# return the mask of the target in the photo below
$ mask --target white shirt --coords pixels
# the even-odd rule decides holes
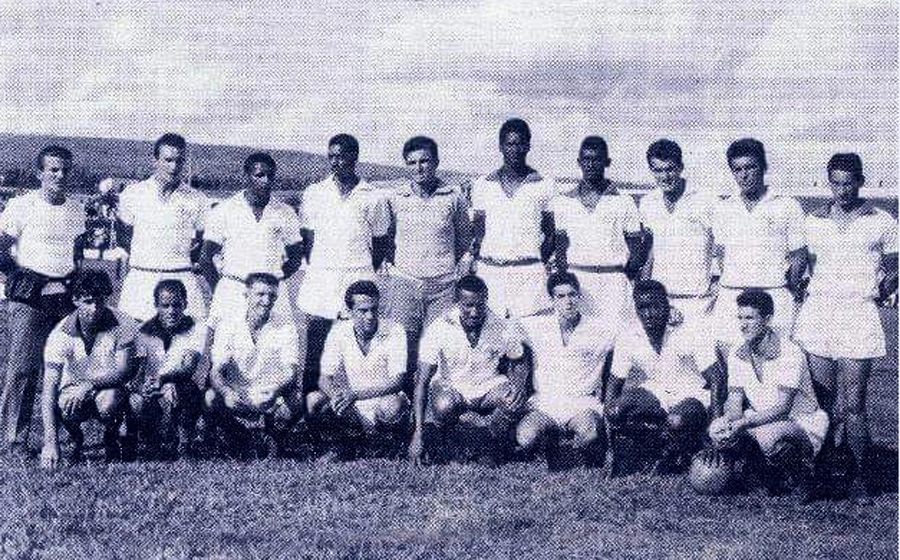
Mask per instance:
[[[549,210],[549,204],[554,192],[553,181],[545,179],[535,171],[528,175],[511,197],[505,193],[499,179],[497,171],[474,181],[471,188],[471,206],[474,211],[483,211],[485,215],[485,233],[480,252],[482,256],[502,260],[515,260],[540,257],[540,246],[543,238],[541,230],[541,213]]]
[[[708,293],[711,273],[712,225],[712,216],[714,197],[694,189],[688,185],[671,212],[667,208],[662,189],[657,189],[640,198],[639,205],[643,224],[651,229],[653,236],[652,258],[653,262],[653,278],[665,285],[669,294],[698,296]]]
[[[533,351],[534,359],[533,383],[535,393],[540,396],[580,396],[599,395],[602,383],[603,370],[608,354],[613,348],[614,336],[606,324],[594,317],[584,315],[569,336],[567,343],[563,344],[558,315],[532,315],[521,320],[527,337],[526,342]]]
[[[620,333],[616,340],[611,371],[612,376],[628,381],[634,387],[642,387],[652,392],[676,389],[689,393],[691,389],[703,389],[707,383],[701,373],[716,361],[711,341],[706,345],[684,327],[672,325],[667,326],[659,355],[653,348],[644,328],[639,322]]]
[[[805,246],[804,215],[799,203],[791,197],[775,194],[769,189],[750,211],[738,194],[721,198],[714,207],[713,233],[716,244],[724,246],[724,254],[721,284],[728,287],[757,287],[766,288],[781,287],[786,284],[785,275],[789,266],[787,254]]]
[[[811,213],[806,219],[807,240],[810,253],[816,257],[808,289],[810,294],[823,294],[831,296],[871,298],[878,295],[878,276],[882,254],[897,253],[897,222],[886,212],[869,203],[865,203],[849,215],[830,204]]]
[[[129,185],[120,196],[119,219],[133,227],[130,256],[130,265],[139,267],[163,269],[173,269],[190,267],[190,249],[195,233],[204,229],[204,216],[209,206],[208,198],[199,191],[182,184],[164,196],[157,180],[152,176],[146,180]]]
[[[204,238],[223,247],[222,274],[243,279],[249,274],[255,272],[267,272],[281,279],[285,247],[299,243],[301,239],[299,219],[293,209],[285,203],[271,198],[263,209],[261,218],[258,222],[245,196],[244,191],[240,191],[222,202],[209,212]]]
[[[185,317],[185,321],[173,332],[167,348],[161,334],[162,329],[158,322],[155,318],[143,323],[138,332],[136,342],[136,357],[143,359],[140,375],[142,379],[158,379],[160,371],[171,371],[180,369],[185,357],[192,353],[203,354],[206,348],[207,338],[207,328],[201,323],[195,323],[191,317]]]
[[[357,341],[352,321],[347,320],[337,322],[329,332],[321,358],[321,371],[323,376],[332,377],[343,371],[346,375],[351,389],[358,391],[394,384],[399,386],[405,374],[407,365],[407,343],[406,332],[397,324],[381,318],[376,333],[369,343],[368,354],[363,354]]]
[[[567,188],[561,186],[559,192],[552,200],[550,206],[553,213],[557,230],[565,230],[568,235],[569,245],[566,255],[569,264],[587,266],[624,266],[628,259],[628,247],[625,241],[625,233],[639,232],[641,227],[639,214],[635,203],[630,195],[617,193],[612,186],[608,187],[593,210],[589,209],[579,200],[577,186]]]
[[[502,358],[517,359],[523,357],[522,332],[489,310],[478,340],[474,347],[470,343],[461,324],[458,307],[454,307],[435,319],[426,330],[420,345],[420,362],[438,366],[438,373],[450,381],[452,386],[475,387],[486,383],[500,374],[498,367]]]
[[[315,237],[310,262],[310,267],[335,269],[372,268],[371,250],[372,238],[387,235],[391,221],[387,192],[382,192],[364,181],[360,182],[343,198],[333,176],[324,180],[309,186],[304,192],[301,210],[301,227],[314,231]]]
[[[74,270],[74,248],[77,237],[85,230],[85,214],[82,206],[68,196],[63,204],[53,205],[46,201],[40,191],[32,191],[10,199],[0,217],[0,231],[16,239],[16,249],[14,255],[18,265],[52,277],[65,277]]]
[[[282,386],[294,377],[295,367],[299,367],[299,335],[292,320],[274,314],[261,329],[254,344],[246,318],[242,315],[232,315],[220,322],[216,328],[211,355],[213,368],[217,368],[226,363],[229,359],[234,360],[238,370],[236,379],[225,379],[231,387],[261,392],[272,391]]]

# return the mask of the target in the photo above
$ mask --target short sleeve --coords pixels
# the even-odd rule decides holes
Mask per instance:
[[[65,362],[65,355],[66,337],[60,328],[55,328],[48,337],[47,341],[44,348],[44,362],[48,364],[56,364],[63,365]]]
[[[551,212],[551,202],[557,189],[555,180],[547,180],[542,183],[543,187],[540,193],[540,197],[538,201],[538,208],[542,213]]]
[[[204,233],[204,240],[208,241],[224,246],[226,240],[225,225],[225,213],[222,208],[228,201],[224,201],[216,207],[209,210],[206,215]]]
[[[231,333],[227,322],[220,321],[218,327],[215,332],[213,343],[211,350],[211,360],[214,366],[220,365],[226,362],[232,355],[230,345]]]
[[[131,320],[120,320],[119,332],[117,334],[115,346],[115,350],[119,351],[135,347],[138,333],[138,327],[137,323]]]
[[[626,337],[621,336],[616,339],[614,344],[613,359],[611,369],[611,375],[617,378],[624,380],[628,378],[633,360],[632,359],[631,353],[628,349],[628,342]]]
[[[132,184],[125,188],[119,197],[118,210],[117,214],[120,221],[129,225],[134,225],[134,212],[136,192],[136,188],[137,184]]]
[[[785,358],[783,363],[783,367],[779,367],[778,376],[778,386],[785,389],[792,390],[798,390],[802,389],[804,376],[809,375],[807,362],[801,350],[797,347],[793,347],[790,351],[785,349]]]
[[[298,217],[290,207],[286,205],[282,208],[281,216],[283,223],[283,241],[286,246],[290,246],[302,241],[302,236],[300,230],[300,221]]]
[[[280,356],[281,363],[285,365],[299,365],[299,336],[295,326],[288,324],[281,328],[282,330],[280,334],[281,339]]]
[[[0,231],[17,239],[20,237],[23,229],[23,220],[20,214],[20,205],[17,199],[11,199],[0,216]]]
[[[367,205],[367,220],[370,226],[372,237],[381,237],[387,235],[389,231],[391,223],[391,214],[388,199],[386,195],[378,192],[372,192]]]
[[[483,179],[478,179],[471,185],[469,198],[470,200],[472,211],[485,211],[485,207],[482,194],[483,188]]]
[[[405,331],[396,324],[391,332],[387,353],[388,374],[400,379],[404,376],[407,369],[407,336]]]
[[[203,323],[197,323],[192,329],[189,336],[187,349],[202,354],[206,351],[208,340],[208,330]]]
[[[882,254],[890,254],[898,252],[898,241],[897,224],[892,219],[884,215],[882,236],[880,238]]]
[[[327,336],[324,346],[320,361],[320,369],[322,377],[332,377],[338,373],[342,360],[342,356],[340,340],[340,335],[343,325],[339,324],[332,328]]]
[[[304,190],[299,196],[299,201],[298,218],[301,229],[313,230],[312,221],[312,212],[311,193],[312,185]]]
[[[740,359],[736,356],[736,352],[740,345],[734,345],[729,354],[727,361],[728,378],[727,383],[729,388],[744,388],[748,383],[748,372],[752,372],[752,365],[749,363]]]
[[[423,337],[420,343],[419,357],[419,361],[431,365],[437,365],[442,347],[441,348],[442,330],[438,321],[427,327]]]
[[[726,231],[725,224],[724,207],[725,201],[720,198],[712,202],[710,213],[711,217],[711,224],[712,234],[714,238],[714,243],[718,245],[724,245]]]
[[[205,230],[206,215],[210,210],[210,203],[206,196],[201,193],[197,193],[193,211],[193,222],[194,230],[200,232]]]
[[[519,322],[510,319],[505,326],[503,338],[505,349],[504,349],[506,358],[513,360],[521,359],[524,355],[524,344],[526,339],[526,335],[522,326]]]
[[[622,224],[623,232],[630,233],[639,232],[641,229],[641,218],[636,204],[630,195],[620,195],[623,202],[622,207]]]
[[[785,207],[785,214],[787,238],[787,246],[789,251],[794,251],[806,246],[806,225],[805,216],[798,202],[792,198],[788,198]]]

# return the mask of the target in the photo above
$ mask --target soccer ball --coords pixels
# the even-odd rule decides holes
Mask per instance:
[[[704,449],[696,454],[692,460],[688,476],[689,483],[696,492],[705,495],[719,495],[726,492],[734,477],[734,468],[732,462],[727,459],[718,451],[714,449]]]

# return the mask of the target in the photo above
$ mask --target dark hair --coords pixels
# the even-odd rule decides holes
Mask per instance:
[[[461,291],[465,291],[482,295],[486,297],[488,293],[488,288],[484,281],[479,277],[473,274],[469,274],[461,277],[456,283],[455,288],[455,293],[458,300]]]
[[[166,291],[179,297],[183,302],[187,303],[187,291],[185,285],[181,280],[171,278],[162,280],[155,286],[153,294],[154,298],[154,304],[158,306],[162,292]]]
[[[43,170],[44,157],[54,157],[68,161],[73,160],[73,155],[71,151],[66,148],[56,145],[48,145],[40,150],[36,158],[36,165],[39,170]]]
[[[359,154],[359,144],[357,139],[353,136],[345,133],[341,133],[336,135],[329,139],[328,144],[329,148],[334,145],[340,146],[347,152],[351,153],[356,159]]]
[[[578,292],[580,292],[580,283],[576,275],[568,271],[559,271],[550,275],[546,283],[546,287],[548,294],[552,297],[554,288],[563,285],[570,285]]]
[[[380,298],[380,292],[374,282],[367,280],[360,280],[353,283],[346,289],[344,300],[345,304],[348,309],[353,309],[354,302],[353,297],[359,295],[368,296],[374,298]]]
[[[601,136],[592,135],[584,138],[580,144],[579,155],[580,157],[581,152],[585,150],[594,150],[602,152],[604,157],[608,158],[608,146],[606,142]]]
[[[726,158],[730,168],[732,160],[741,157],[754,157],[762,168],[763,170],[767,170],[767,164],[764,146],[761,141],[751,138],[744,138],[735,141],[730,144],[726,152]]]
[[[633,291],[633,297],[636,301],[639,296],[646,294],[655,295],[660,295],[663,297],[668,298],[667,290],[663,284],[655,280],[638,280],[634,282]]]
[[[258,163],[266,165],[270,167],[270,176],[274,174],[277,169],[277,165],[274,159],[270,154],[263,152],[256,152],[251,154],[245,159],[243,167],[245,174],[250,174],[253,166]]]
[[[402,156],[405,159],[409,153],[419,150],[428,150],[435,159],[439,159],[438,154],[438,147],[436,142],[431,138],[424,136],[416,136],[407,140],[404,144],[402,150]]]
[[[772,296],[763,290],[759,289],[748,289],[743,291],[737,296],[736,300],[738,307],[751,307],[759,311],[763,317],[774,315],[774,302]]]
[[[261,272],[254,272],[247,275],[244,282],[246,287],[250,287],[256,283],[263,283],[277,288],[279,284],[279,279],[275,276],[269,273]]]
[[[76,273],[71,286],[71,295],[73,300],[85,297],[92,297],[97,298],[110,296],[113,292],[112,284],[108,276],[104,271],[92,269],[82,269]]]
[[[827,170],[829,174],[834,170],[839,170],[849,172],[853,174],[854,178],[858,181],[864,180],[863,169],[863,164],[859,155],[855,153],[835,153],[830,159],[827,165]]]
[[[531,133],[529,125],[523,119],[517,118],[512,118],[504,122],[499,131],[498,138],[500,143],[503,143],[507,135],[511,133],[518,133],[526,143],[530,144],[531,138]]]
[[[154,157],[158,159],[160,150],[163,145],[170,146],[182,151],[186,150],[186,141],[183,136],[173,133],[166,133],[159,137],[154,144]]]
[[[649,165],[651,159],[656,159],[666,161],[674,161],[679,167],[683,167],[682,151],[679,145],[675,142],[671,140],[663,138],[655,141],[648,147],[646,154],[646,158]]]

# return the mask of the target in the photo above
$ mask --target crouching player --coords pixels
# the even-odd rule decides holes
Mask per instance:
[[[770,327],[774,306],[772,297],[764,291],[752,289],[743,292],[737,297],[739,326],[745,342],[730,351],[727,359],[728,377],[728,396],[725,406],[725,415],[710,423],[709,432],[715,446],[722,449],[731,462],[736,460],[749,461],[760,452],[765,460],[762,467],[763,482],[771,493],[778,494],[799,484],[804,492],[803,499],[809,499],[814,455],[820,450],[828,429],[829,420],[826,413],[818,407],[805,355],[797,345]]]
[[[193,377],[206,345],[207,329],[185,313],[188,295],[185,285],[179,279],[165,279],[154,287],[154,301],[157,313],[140,327],[136,341],[137,374],[133,382],[135,390],[130,394],[129,435],[139,433],[148,446],[151,455],[159,454],[162,459],[172,459],[189,453],[201,407],[201,392]]]
[[[406,431],[410,403],[408,398],[402,391],[407,359],[407,339],[405,330],[394,322],[379,318],[380,293],[374,282],[362,280],[349,285],[345,293],[345,302],[352,320],[338,322],[328,334],[321,360],[320,390],[311,392],[307,397],[307,407],[310,417],[324,423],[339,425],[344,437],[341,456],[348,458],[360,442],[351,440],[350,434],[362,429],[367,439],[377,440],[387,438],[397,442],[398,431]]]
[[[556,272],[548,278],[547,287],[555,312],[551,314],[530,316],[521,320],[527,336],[526,343],[532,351],[534,395],[528,400],[528,412],[517,426],[516,439],[519,446],[526,450],[544,447],[549,468],[554,469],[561,466],[557,461],[557,444],[561,435],[572,435],[572,448],[582,452],[586,465],[602,461],[606,437],[601,396],[603,370],[613,345],[614,336],[610,328],[595,316],[583,315],[580,310],[581,302],[580,285],[576,276],[569,272]]]
[[[615,475],[616,464],[623,454],[617,447],[622,443],[639,441],[641,434],[661,436],[663,444],[656,468],[659,473],[676,472],[687,467],[691,454],[702,446],[708,419],[708,407],[715,409],[715,399],[722,381],[716,363],[713,344],[704,344],[702,333],[692,332],[680,324],[670,324],[670,308],[666,288],[658,281],[644,280],[635,283],[633,297],[639,323],[621,333],[616,341],[607,399],[606,419],[609,424],[613,449],[613,464],[609,466],[611,475]]]
[[[528,364],[524,357],[521,333],[487,308],[488,290],[483,280],[475,275],[466,275],[459,279],[455,288],[456,305],[433,321],[426,331],[421,343],[418,376],[416,382],[414,398],[415,427],[408,452],[410,459],[417,463],[422,460],[425,452],[424,429],[426,406],[430,402],[432,417],[438,428],[437,438],[443,446],[450,441],[451,428],[461,420],[478,432],[479,459],[493,466],[501,459],[511,444],[511,431],[527,399]]]
[[[216,328],[211,354],[210,386],[205,395],[205,404],[210,420],[227,434],[234,436],[231,440],[233,455],[241,455],[247,446],[246,436],[251,435],[258,454],[280,453],[284,442],[283,437],[287,430],[303,411],[301,389],[299,339],[297,329],[291,317],[272,313],[279,289],[279,279],[269,273],[250,273],[245,280],[246,311],[242,314],[223,318]]]
[[[125,385],[132,371],[137,323],[125,314],[106,306],[106,300],[112,293],[111,281],[103,271],[83,270],[76,275],[71,291],[76,310],[56,325],[50,334],[44,351],[45,373],[42,397],[42,415],[44,430],[44,440],[41,456],[41,467],[56,468],[60,458],[57,429],[57,422],[61,421],[69,433],[73,446],[71,462],[81,461],[84,437],[80,424],[94,417],[104,425],[103,442],[107,461],[121,458],[119,429],[126,407]]]

